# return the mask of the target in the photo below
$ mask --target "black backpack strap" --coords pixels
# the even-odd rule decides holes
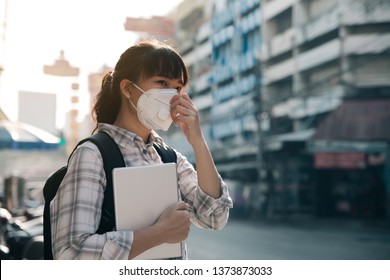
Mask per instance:
[[[98,148],[103,159],[103,164],[106,176],[107,182],[102,209],[102,214],[101,219],[97,233],[103,233],[112,230],[115,226],[115,213],[112,182],[112,169],[116,167],[124,167],[125,163],[122,155],[115,141],[105,132],[99,131],[98,133],[90,137],[84,139],[79,142],[78,143],[68,158],[68,164],[77,147],[86,142],[89,141],[95,144]],[[44,216],[44,259],[53,259],[51,241],[50,209],[50,202],[54,197],[67,171],[67,166],[65,166],[48,178],[43,189],[43,194],[45,199]]]
[[[90,141],[98,147],[100,152],[103,159],[103,164],[106,176],[106,186],[102,208],[102,212],[100,224],[96,233],[101,234],[113,230],[115,226],[115,212],[113,190],[112,170],[117,167],[125,167],[125,163],[121,152],[118,146],[114,140],[105,132],[99,131],[98,133],[84,140]]]
[[[176,163],[177,159],[177,155],[175,151],[171,147],[167,145],[163,145],[155,141],[153,145],[156,150],[164,163]]]

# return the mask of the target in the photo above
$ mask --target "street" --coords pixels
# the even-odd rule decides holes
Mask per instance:
[[[204,230],[192,226],[187,245],[189,259],[196,260],[224,259],[249,260],[372,260],[390,260],[390,230],[382,228],[369,228],[359,225],[346,223],[308,222],[304,224],[292,224],[288,225],[280,223],[276,224],[234,220],[230,220],[223,230],[219,231]]]

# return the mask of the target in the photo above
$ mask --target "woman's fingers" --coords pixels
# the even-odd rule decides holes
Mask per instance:
[[[192,104],[192,101],[187,93],[184,93],[176,95],[171,99],[170,104],[171,102],[171,104],[177,101],[184,100],[185,100],[189,103]]]
[[[178,106],[181,106],[188,109],[195,109],[194,105],[193,105],[192,101],[186,93],[178,95],[171,99],[170,106],[171,104],[171,108],[174,108]]]
[[[164,228],[164,232],[166,236],[166,242],[170,243],[174,243],[179,242],[185,240],[188,236],[190,229],[190,224],[191,224],[189,216],[188,207],[189,207],[185,202],[180,202],[167,208],[162,214],[157,222],[161,224]]]
[[[175,208],[178,210],[188,210],[188,206],[189,208],[188,204],[182,201],[177,203]]]
[[[180,125],[181,129],[186,137],[188,142],[192,145],[198,140],[202,137],[200,126],[199,114],[197,108],[196,108],[188,95],[184,93],[176,96],[171,100],[171,116],[173,121],[176,125]]]
[[[194,106],[191,100],[187,94],[180,94],[182,95],[175,96],[171,101],[171,116],[172,118],[175,122],[180,121],[189,120],[185,118],[178,118],[181,117],[195,117],[197,114],[197,110]]]

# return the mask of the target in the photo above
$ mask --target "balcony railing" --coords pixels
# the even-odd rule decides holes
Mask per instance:
[[[193,98],[193,101],[196,107],[199,111],[209,108],[211,108],[211,107],[213,103],[212,96],[209,94],[205,95],[204,95]]]
[[[261,24],[261,13],[260,9],[256,9],[256,10],[252,12],[246,16],[241,19],[240,26],[240,30],[242,33],[246,33],[256,28],[260,28],[259,27]]]
[[[215,33],[214,34],[212,37],[213,45],[216,47],[221,45],[232,39],[234,34],[235,28],[233,25],[230,25],[226,27]]]
[[[298,58],[298,70],[303,71],[322,64],[336,59],[340,57],[341,53],[341,42],[339,39],[335,39],[324,44],[316,48],[310,50],[306,52],[300,54]]]
[[[368,34],[348,36],[345,41],[345,54],[350,55],[376,54],[384,52],[390,48],[390,33],[380,34],[382,33],[377,33],[373,34]]]
[[[217,14],[213,16],[212,21],[212,29],[215,31],[219,30],[225,26],[229,24],[233,21],[234,17],[234,6],[232,5],[228,5],[227,8]]]
[[[219,103],[229,99],[241,96],[255,89],[256,85],[256,77],[253,73],[247,77],[245,77],[235,82],[229,84],[225,86],[219,88],[213,92],[213,96],[214,102]]]
[[[288,59],[284,61],[275,65],[269,67],[265,70],[264,77],[264,81],[266,85],[291,76],[292,76],[295,70],[294,60],[292,59]]]
[[[367,0],[363,1],[349,0],[343,0],[343,13],[342,20],[345,25],[365,24],[369,23],[390,22],[390,2],[387,0]]]
[[[205,23],[198,29],[197,35],[196,33],[196,38],[197,42],[200,42],[208,38],[209,38],[212,33],[210,22],[209,21]]]
[[[280,117],[287,116],[293,119],[297,119],[330,111],[334,110],[340,103],[342,99],[343,95],[343,89],[340,85],[328,87],[320,91],[316,90],[316,96],[312,96],[305,98],[301,97],[297,97],[291,98],[286,101],[273,106],[272,113],[273,117]]]
[[[214,65],[212,76],[213,82],[216,83],[222,82],[229,79],[233,77],[234,71],[233,67],[230,65],[216,65],[215,67]]]
[[[235,136],[245,132],[253,132],[257,131],[258,127],[257,121],[254,114],[249,114],[244,116],[239,116],[235,118],[224,120],[214,121],[212,124],[212,134],[214,138],[222,138],[226,137]]]
[[[210,79],[211,71],[205,71],[204,73],[200,74],[193,78],[192,85],[193,90],[197,92],[200,92],[210,87]]]
[[[271,41],[269,43],[268,50],[268,57],[272,57],[283,53],[288,51],[292,49],[293,45],[294,28],[290,28],[284,32],[273,37]]]
[[[293,5],[296,0],[273,0],[273,1],[265,3],[264,7],[262,7],[263,11],[264,20],[267,20],[279,14],[285,10]]]
[[[246,0],[242,1],[239,1],[235,2],[240,4],[239,7],[241,13],[244,13],[248,11],[256,6],[260,4],[260,0]]]
[[[312,40],[337,28],[340,26],[340,16],[339,18],[340,9],[338,5],[327,12],[315,18],[296,28],[295,39],[297,45],[301,44],[307,41]]]

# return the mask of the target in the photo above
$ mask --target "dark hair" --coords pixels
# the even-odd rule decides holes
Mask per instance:
[[[93,116],[97,123],[107,123],[111,124],[115,122],[121,104],[120,83],[124,78],[134,82],[154,76],[160,76],[172,79],[180,79],[184,86],[189,82],[189,73],[181,57],[174,48],[166,44],[156,40],[147,40],[139,43],[127,49],[120,57],[113,71],[107,73],[102,80],[101,90],[98,94],[93,108]]]

